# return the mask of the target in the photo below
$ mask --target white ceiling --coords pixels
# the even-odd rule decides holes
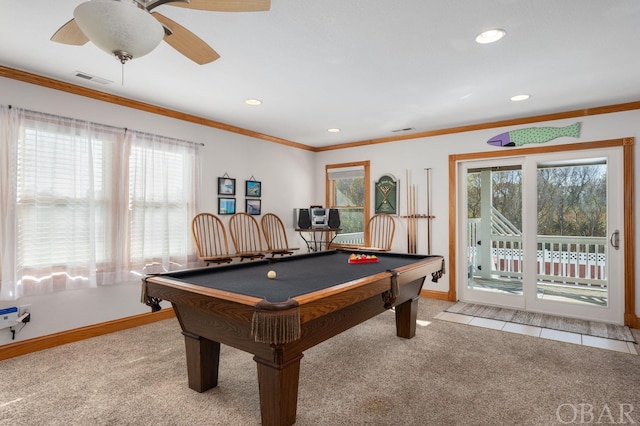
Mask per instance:
[[[164,5],[155,9],[197,34],[221,55],[221,59],[206,65],[196,65],[163,42],[152,53],[124,65],[89,43],[80,47],[50,42],[52,34],[73,16],[73,10],[82,0],[1,0],[0,5],[0,64],[9,67],[183,112],[312,147],[318,147],[400,135],[392,131],[411,127],[415,133],[486,122],[636,101],[640,100],[640,0],[273,0],[269,12],[228,13],[193,10]],[[475,35],[488,28],[505,28],[508,36],[496,43],[482,46],[474,42]],[[114,82],[107,85],[86,81],[74,76],[78,70]],[[516,103],[509,100],[512,94],[531,93],[531,100]],[[243,100],[256,97],[264,102],[259,106],[246,106]],[[327,133],[328,128],[342,128],[340,133]]]

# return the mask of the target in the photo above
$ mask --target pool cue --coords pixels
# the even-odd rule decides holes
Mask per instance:
[[[426,196],[427,212],[426,210],[427,216],[427,254],[430,255],[431,253],[431,222],[432,218],[431,205],[431,168],[425,169],[426,173]]]
[[[417,200],[416,185],[412,183],[409,188],[409,200],[408,223],[408,232],[409,238],[408,245],[409,243],[408,252],[414,254],[416,253],[417,241],[417,223],[416,210]]]
[[[416,253],[416,188],[415,184],[411,184],[411,253]]]
[[[412,253],[412,235],[413,237],[412,228],[413,224],[412,219],[412,213],[413,209],[412,204],[412,185],[409,185],[408,192],[408,201],[407,222],[408,244],[408,253]]]
[[[411,220],[411,236],[411,249],[410,253],[416,253],[416,186],[413,184],[411,184]]]
[[[413,184],[413,210],[412,214],[413,218],[412,237],[413,245],[413,249],[412,253],[417,253],[418,220],[417,217],[417,185]]]
[[[414,212],[414,207],[413,203],[414,199],[413,195],[414,189],[413,185],[411,182],[411,177],[410,170],[407,170],[406,173],[407,201],[407,253],[414,253],[414,218],[413,220]]]
[[[410,218],[410,201],[411,199],[410,194],[409,171],[407,168],[405,175],[406,197],[406,204],[407,226],[407,252],[411,254],[411,244],[410,239],[411,241],[410,225],[411,227]]]

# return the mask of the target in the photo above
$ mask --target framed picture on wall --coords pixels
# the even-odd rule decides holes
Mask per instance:
[[[255,215],[260,215],[261,213],[261,200],[259,199],[246,199],[246,207],[245,211],[250,214]]]
[[[261,181],[248,180],[246,182],[245,180],[246,188],[246,196],[249,197],[261,197]]]
[[[236,191],[235,186],[236,188],[236,180],[232,178],[226,177],[218,177],[218,195],[235,195]]]
[[[383,175],[375,184],[375,214],[383,213],[397,215],[398,211],[398,182],[393,175]]]
[[[218,215],[231,215],[236,213],[236,198],[220,197],[218,199]]]

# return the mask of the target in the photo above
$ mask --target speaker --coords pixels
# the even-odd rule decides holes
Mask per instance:
[[[298,217],[297,220],[297,224],[299,229],[310,229],[312,225],[311,226],[311,221],[309,209],[299,209]]]
[[[341,223],[340,222],[339,210],[337,209],[329,209],[329,211],[328,224],[329,228],[339,228]]]

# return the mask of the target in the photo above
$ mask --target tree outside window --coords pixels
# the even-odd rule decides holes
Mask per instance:
[[[341,229],[340,234],[352,234],[357,235],[362,241],[358,243],[363,244],[364,227],[369,217],[369,161],[356,163],[329,165],[326,166],[327,174],[327,204],[330,208],[334,208],[338,209],[340,213]]]

